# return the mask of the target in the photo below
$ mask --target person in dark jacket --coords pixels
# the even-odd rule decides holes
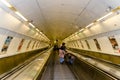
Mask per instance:
[[[60,49],[66,51],[66,48],[65,43],[62,43],[62,47],[61,45]]]
[[[58,41],[57,39],[56,41],[53,48],[54,51],[58,51],[59,50]]]
[[[67,56],[67,53],[65,43],[62,43],[62,46],[58,49],[61,50],[62,50],[64,54],[64,60],[66,63],[67,58],[66,60]]]

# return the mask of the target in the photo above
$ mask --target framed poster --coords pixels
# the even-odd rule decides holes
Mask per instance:
[[[41,43],[39,42],[37,47],[39,48],[39,47]]]
[[[79,41],[81,45],[82,48],[84,48],[84,47],[81,41]]]
[[[33,49],[35,45],[36,41],[34,41],[32,48]]]
[[[11,41],[12,41],[13,37],[9,36],[8,36],[5,41],[3,46],[1,50],[1,52],[6,52],[9,46]]]
[[[119,52],[119,47],[117,42],[114,36],[112,36],[108,37],[108,38],[111,44],[113,49],[114,49],[114,52]]]
[[[87,45],[88,49],[90,49],[90,46],[87,40],[85,40],[85,41]]]
[[[37,49],[39,42],[36,42],[36,46],[35,46]]]
[[[79,46],[78,41],[76,41],[76,44],[78,48]]]
[[[30,40],[28,44],[26,49],[28,50],[32,41]]]
[[[93,39],[98,50],[101,50],[101,48],[99,44],[97,39]]]
[[[22,39],[19,44],[17,51],[20,51],[25,40],[26,39]]]

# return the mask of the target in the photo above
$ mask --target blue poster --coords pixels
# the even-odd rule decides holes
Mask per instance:
[[[5,41],[3,46],[1,52],[6,52],[9,46],[11,41],[13,38],[14,37],[8,36]]]

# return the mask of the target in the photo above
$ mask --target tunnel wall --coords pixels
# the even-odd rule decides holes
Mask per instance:
[[[28,24],[29,23],[22,20],[20,19],[22,18],[17,17],[17,15],[7,8],[7,9],[2,7],[1,9],[0,7],[0,19],[1,17],[0,22],[0,74],[1,74],[9,70],[22,63],[26,60],[32,57],[33,56],[34,56],[40,52],[44,50],[49,47],[48,43],[43,36],[45,36],[41,33],[40,33],[34,29],[29,26]]]
[[[107,36],[106,37],[98,38],[89,39],[87,40],[88,39],[84,40],[78,40],[71,42],[70,46],[67,47],[71,49],[72,49],[72,50],[80,52],[80,54],[89,56],[97,58],[103,60],[116,64],[120,64],[120,54],[119,49],[115,49],[114,47],[116,46],[112,46],[112,45],[109,40]],[[114,37],[114,39],[119,41],[120,39],[119,39],[119,35],[115,35],[118,36],[118,37]],[[97,44],[99,44],[99,47],[94,41],[94,39],[97,39],[98,43]]]
[[[106,33],[98,34],[94,36],[89,37],[82,39],[75,40],[73,41],[69,41],[67,44],[68,47],[80,49],[85,50],[99,52],[108,54],[117,55],[119,56],[120,54],[119,50],[120,40],[120,33],[119,35],[120,31],[120,30],[113,30],[115,31],[111,31]],[[113,39],[113,43],[112,41]]]
[[[47,47],[49,46],[47,41],[45,41],[44,37],[42,37],[43,35],[38,32],[34,29],[33,29],[29,26],[27,22],[21,20],[21,18],[17,17],[11,10],[4,8],[0,8],[0,19],[1,17],[0,22],[0,41],[1,39],[0,44],[0,57],[1,57],[17,54],[24,52],[35,50]]]
[[[18,54],[22,52],[24,52],[40,49],[46,47],[48,47],[48,43],[35,39],[21,34],[11,31],[6,29],[0,28],[0,40],[1,38],[0,45],[0,57],[5,56],[13,55],[14,54]]]
[[[70,38],[66,41],[68,49],[69,48],[73,48],[71,49],[79,50],[82,54],[86,54],[90,56],[105,60],[110,62],[119,64],[120,62],[119,57],[120,59],[120,28],[119,24],[120,25],[119,21],[120,17],[120,14],[118,13],[114,13],[114,14],[106,19],[102,20],[103,21],[98,22],[89,28],[84,30],[83,32],[78,32],[80,33],[75,34]]]

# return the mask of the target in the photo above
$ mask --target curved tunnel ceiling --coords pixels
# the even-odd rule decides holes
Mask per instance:
[[[73,33],[86,26],[90,23],[99,18],[103,16],[108,13],[109,10],[107,9],[114,8],[115,8],[120,5],[120,0],[8,0],[21,14],[29,20],[33,20],[33,24],[49,38],[50,40],[59,39],[61,40],[69,36]]]

